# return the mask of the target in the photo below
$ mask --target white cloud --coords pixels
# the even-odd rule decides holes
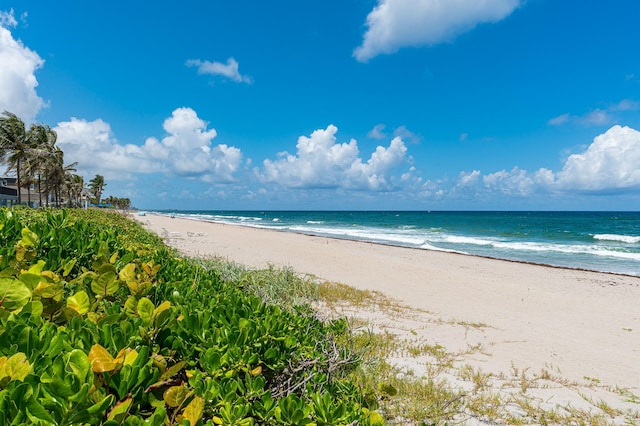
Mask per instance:
[[[239,63],[232,57],[227,60],[226,64],[218,62],[203,61],[199,59],[192,59],[187,61],[186,65],[190,67],[196,66],[198,70],[198,74],[203,74],[223,76],[236,82],[252,83],[252,79],[249,77],[239,73]]]
[[[10,9],[10,12],[0,11],[0,27],[8,28],[11,27],[15,27],[17,26],[17,22],[15,18],[13,9]]]
[[[555,126],[567,123],[570,119],[571,118],[570,114],[566,113],[561,115],[560,115],[549,120],[548,123],[549,125],[553,125]]]
[[[437,186],[432,181],[428,192],[422,194],[434,195],[437,189],[444,191],[452,197],[462,194],[478,196],[493,193],[516,197],[525,197],[537,194],[566,194],[592,192],[606,193],[611,192],[619,193],[626,191],[637,193],[640,186],[640,132],[628,127],[614,126],[606,132],[598,136],[583,152],[569,156],[565,162],[561,171],[555,173],[547,168],[542,168],[532,173],[515,166],[511,171],[503,170],[484,175],[478,170],[468,172],[462,171],[447,189],[447,182],[439,182]]]
[[[388,147],[378,146],[367,161],[361,159],[356,140],[351,139],[349,143],[336,143],[337,126],[330,125],[325,129],[317,129],[309,137],[303,136],[299,137],[296,147],[297,151],[295,155],[283,151],[276,160],[264,159],[262,170],[255,170],[259,177],[264,183],[275,183],[290,187],[303,188],[337,188],[382,191],[394,189],[397,178],[393,173],[396,168],[408,162],[406,146],[400,137],[394,138]],[[406,172],[399,180],[409,180]]]
[[[587,126],[594,126],[611,125],[615,120],[618,112],[633,111],[640,109],[640,103],[630,99],[624,99],[619,102],[603,109],[597,108],[583,115],[573,115],[566,113],[553,118],[548,121],[547,124],[556,126],[568,123],[576,123]]]
[[[500,21],[510,14],[521,4],[521,0],[415,0],[411,1],[403,0],[378,0],[378,4],[368,16],[366,22],[368,27],[361,45],[354,52],[354,56],[358,61],[365,62],[378,55],[393,53],[403,47],[412,46],[432,45],[452,40],[457,36],[471,30],[480,23],[490,23]]]
[[[65,153],[65,161],[79,163],[79,171],[87,175],[101,174],[110,179],[125,179],[137,173],[148,173],[161,172],[166,174],[193,178],[208,182],[228,182],[233,180],[233,175],[238,169],[243,158],[240,149],[223,144],[212,147],[212,141],[217,135],[215,129],[207,130],[207,123],[199,118],[192,108],[178,108],[164,122],[163,127],[167,134],[163,139],[148,138],[143,145],[121,144],[115,139],[109,124],[100,119],[92,121],[74,118],[67,122],[62,122],[54,129],[58,134],[58,143]]]
[[[384,132],[384,130],[386,126],[383,124],[378,124],[366,135],[369,137],[375,139],[383,139],[387,136]]]
[[[559,188],[566,190],[599,191],[640,188],[640,132],[631,128],[616,125],[594,139],[593,143],[582,153],[569,156],[562,170],[557,175],[557,184]]]
[[[413,132],[406,128],[406,126],[402,125],[400,126],[394,130],[394,136],[402,138],[404,140],[408,140],[413,143],[416,144],[420,143],[420,136],[417,135]]]
[[[44,62],[37,53],[29,49],[19,40],[14,39],[8,28],[15,27],[17,23],[12,10],[8,12],[0,12],[0,111],[8,110],[22,118],[25,122],[30,123],[34,121],[35,117],[44,104],[44,100],[37,95],[36,90],[38,83],[34,72],[42,67]]]

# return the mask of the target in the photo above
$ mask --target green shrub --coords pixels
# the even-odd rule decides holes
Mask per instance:
[[[344,322],[323,323],[303,308],[282,309],[247,290],[246,283],[220,278],[218,271],[176,254],[138,224],[115,213],[91,210],[30,211],[0,209],[0,424],[39,424],[46,425],[101,424],[109,425],[220,424],[231,425],[382,424],[382,418],[368,408],[366,401],[348,378],[359,359],[336,343],[336,336],[345,332]]]

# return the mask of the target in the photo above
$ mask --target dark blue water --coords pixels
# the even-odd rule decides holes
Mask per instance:
[[[235,224],[331,237],[426,249],[457,252],[503,259],[640,276],[640,213],[636,212],[418,212],[278,211],[166,211],[177,215],[193,219]]]

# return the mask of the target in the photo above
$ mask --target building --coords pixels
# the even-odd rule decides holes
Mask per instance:
[[[18,203],[17,179],[14,177],[0,177],[0,206],[10,206],[18,204],[27,205],[31,207],[36,208],[40,206],[40,201],[41,197],[40,195],[33,185],[29,189],[23,188],[21,190],[21,202]]]

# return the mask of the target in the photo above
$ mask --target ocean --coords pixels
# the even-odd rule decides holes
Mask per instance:
[[[156,211],[162,214],[172,214],[185,218],[353,240],[423,249],[462,253],[525,262],[630,275],[640,276],[640,212],[506,212],[412,211]]]

